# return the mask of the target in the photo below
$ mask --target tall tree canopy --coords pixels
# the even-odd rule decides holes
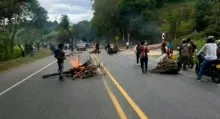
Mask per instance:
[[[159,36],[160,33],[156,15],[154,10],[155,10],[157,3],[155,0],[102,0],[94,0],[93,5],[94,12],[94,16],[92,20],[92,25],[100,36],[104,35],[108,37],[112,38],[116,35],[123,36],[127,36],[127,34],[131,34],[131,35],[134,39],[137,38],[144,39],[144,37],[148,37],[148,39],[156,39],[156,36]]]

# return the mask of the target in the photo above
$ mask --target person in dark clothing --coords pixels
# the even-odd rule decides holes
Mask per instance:
[[[41,43],[37,42],[37,49],[39,52],[40,48],[40,44]]]
[[[147,46],[144,45],[144,42],[141,42],[140,51],[140,59],[141,65],[142,73],[146,73],[148,69],[148,54],[147,53],[149,52],[149,48],[148,50]],[[144,71],[144,67],[145,65],[145,69]]]
[[[30,47],[30,52],[31,56],[34,56],[34,47],[32,42],[29,47]]]
[[[58,68],[59,74],[59,78],[62,82],[63,80],[63,70],[64,66],[63,65],[64,61],[66,58],[65,57],[65,53],[63,51],[63,46],[64,48],[63,44],[59,44],[58,47],[58,48],[55,52],[55,57],[57,58]]]
[[[183,65],[183,70],[187,70],[187,67],[186,67],[188,64],[190,60],[190,56],[189,52],[190,54],[189,50],[191,49],[187,40],[183,40],[180,48],[181,54],[181,61]]]
[[[53,44],[51,42],[50,44],[50,49],[52,54],[54,54],[55,50],[55,48]]]
[[[138,42],[136,48],[136,54],[137,64],[139,64],[140,56],[140,51],[141,53],[140,48],[140,42]]]
[[[96,52],[99,52],[99,42],[97,42],[95,48]]]
[[[107,52],[109,52],[110,48],[110,43],[108,43],[106,47]]]

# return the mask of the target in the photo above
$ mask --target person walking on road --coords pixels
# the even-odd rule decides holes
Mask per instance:
[[[100,45],[98,41],[97,40],[95,47],[96,53],[99,53],[100,51],[99,45],[100,47]]]
[[[108,52],[110,55],[113,54],[114,50],[114,45],[112,41],[110,43],[110,48]]]
[[[148,69],[148,54],[146,54],[150,51],[149,50],[143,41],[142,43],[141,41],[140,52],[140,59],[141,65],[142,73],[146,73]],[[145,66],[145,71],[144,69]]]
[[[37,49],[39,52],[40,48],[40,42],[37,42],[36,46],[37,44]]]
[[[34,48],[33,43],[30,43],[30,47],[29,45],[30,49],[30,55],[33,56],[34,56]]]
[[[127,42],[126,45],[126,51],[129,47],[129,42]]]
[[[189,62],[189,54],[190,56],[189,52],[190,54],[189,49],[190,47],[188,42],[186,41],[188,40],[184,40],[182,43],[181,48],[180,46],[181,54],[181,61],[183,65],[183,70],[187,70],[187,69],[186,65],[187,66]]]
[[[66,60],[65,53],[63,51],[63,46],[64,48],[63,44],[59,44],[58,47],[58,48],[55,52],[55,56],[57,59],[58,66],[59,76],[59,80],[63,81],[63,72],[64,64],[63,66],[64,62],[65,58]]]
[[[138,64],[139,64],[140,56],[140,51],[141,53],[140,46],[140,42],[138,42],[135,48],[136,57],[137,63]]]

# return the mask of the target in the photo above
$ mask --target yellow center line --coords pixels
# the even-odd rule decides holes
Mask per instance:
[[[121,119],[127,119],[127,117],[124,112],[119,103],[116,97],[113,93],[111,89],[108,85],[103,76],[102,77],[103,83],[109,95],[111,100],[114,105],[114,107],[115,107],[118,114],[120,118]],[[97,64],[95,60],[93,55],[91,55],[94,60],[94,62],[97,66]],[[101,73],[100,67],[99,69],[98,67],[98,71]]]
[[[148,119],[148,118],[145,114],[133,100],[128,94],[122,87],[118,82],[108,70],[108,69],[104,67],[104,66],[97,57],[96,55],[93,56],[99,61],[101,65],[104,69],[110,78],[116,86],[126,99],[131,106],[136,112],[141,119]]]

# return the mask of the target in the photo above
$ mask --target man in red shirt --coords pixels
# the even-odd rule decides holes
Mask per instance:
[[[143,73],[146,73],[148,69],[148,54],[147,53],[149,52],[149,48],[148,50],[147,45],[146,47],[144,42],[141,42],[140,51],[140,56],[141,68]],[[145,69],[144,71],[144,67],[145,65]]]

